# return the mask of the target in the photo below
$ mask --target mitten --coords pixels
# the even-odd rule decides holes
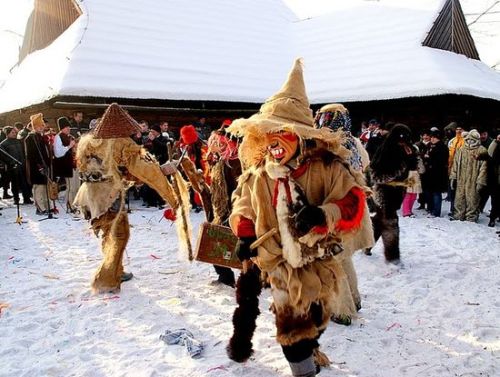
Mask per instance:
[[[325,214],[322,209],[316,206],[312,206],[306,205],[297,213],[295,221],[295,226],[297,230],[301,233],[306,234],[315,226],[321,225],[325,225],[326,221]]]
[[[256,240],[256,237],[240,237],[237,243],[236,250],[236,254],[238,257],[240,261],[251,259],[249,258],[254,257],[258,254],[256,249],[254,250],[250,249],[250,245]]]

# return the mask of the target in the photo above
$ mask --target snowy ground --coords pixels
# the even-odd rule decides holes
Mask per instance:
[[[120,294],[90,295],[89,281],[100,260],[99,244],[85,221],[73,221],[69,215],[61,214],[57,220],[38,221],[32,206],[22,207],[25,225],[15,225],[15,208],[5,208],[0,217],[0,304],[9,304],[0,313],[0,376],[239,376],[258,377],[290,375],[288,366],[274,338],[275,331],[268,290],[261,297],[261,314],[254,340],[255,355],[245,364],[238,364],[226,358],[225,347],[231,334],[231,316],[235,305],[233,289],[209,284],[216,276],[211,266],[197,262],[190,264],[178,261],[174,228],[161,218],[161,210],[140,208],[140,202],[133,202],[130,220],[132,227],[125,268],[135,274],[135,279],[123,284]],[[323,349],[333,362],[331,369],[323,369],[320,376],[500,376],[500,241],[483,215],[479,224],[452,222],[444,218],[429,219],[417,211],[417,218],[400,219],[403,268],[385,264],[379,243],[370,257],[360,254],[354,256],[364,304],[359,317],[349,328],[332,323],[321,340]],[[188,328],[206,346],[201,359],[190,359],[183,346],[169,346],[158,339],[166,329]],[[203,214],[191,214],[196,228],[203,219]]]

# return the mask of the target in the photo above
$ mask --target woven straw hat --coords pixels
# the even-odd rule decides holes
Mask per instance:
[[[314,124],[312,112],[309,106],[309,101],[306,94],[303,76],[302,59],[298,58],[295,61],[286,81],[280,90],[272,96],[261,106],[260,111],[247,119],[241,118],[233,121],[227,131],[238,136],[245,136],[249,134],[259,135],[281,131],[287,131],[292,132],[305,139],[314,138],[322,138],[323,132],[314,128]]]
[[[116,103],[112,103],[106,110],[94,131],[94,137],[99,139],[122,138],[130,137],[130,135],[141,131],[140,127],[136,121],[121,107]]]

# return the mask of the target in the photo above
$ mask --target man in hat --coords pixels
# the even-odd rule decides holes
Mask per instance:
[[[25,145],[27,181],[33,188],[33,196],[36,208],[37,215],[47,214],[50,209],[49,197],[47,185],[48,179],[52,179],[52,164],[50,148],[44,137],[44,133],[46,126],[42,113],[38,113],[30,117],[30,122],[32,126],[32,130],[28,135],[24,141]]]
[[[123,272],[122,259],[129,237],[129,227],[127,213],[124,207],[126,191],[134,181],[139,180],[153,188],[176,210],[179,204],[172,187],[162,173],[156,160],[132,140],[130,136],[140,131],[139,126],[135,120],[115,103],[108,107],[93,133],[85,135],[80,139],[77,154],[77,160],[81,178],[83,182],[73,203],[80,208],[82,214],[91,221],[91,225],[96,234],[102,233],[102,249],[104,258],[93,279],[92,285],[93,291],[102,292],[119,289],[121,282],[132,278],[132,274]]]
[[[340,262],[335,257],[342,249],[342,243],[352,240],[354,248],[362,248],[373,239],[365,204],[363,182],[350,172],[341,156],[347,155],[338,136],[327,129],[315,129],[312,114],[305,91],[301,61],[297,59],[285,85],[261,106],[260,112],[247,119],[236,119],[227,131],[244,138],[239,151],[245,171],[233,196],[233,207],[229,222],[233,232],[240,238],[238,255],[242,260],[251,259],[269,278],[273,300],[272,309],[275,315],[278,340],[294,376],[315,376],[317,365],[329,365],[329,360],[319,349],[318,339],[330,321],[336,299],[340,301],[347,287],[339,287],[346,276]],[[244,361],[251,353],[251,334],[242,334],[251,327],[244,311],[235,313],[233,318],[234,334],[227,351],[233,360]],[[257,250],[251,250],[250,245],[257,239],[261,243]],[[240,277],[237,284],[237,296],[240,291]],[[360,227],[364,227],[365,233],[357,232]],[[274,230],[278,233],[269,237]]]
[[[66,117],[61,117],[56,120],[60,131],[55,137],[53,146],[54,152],[54,176],[59,178],[60,181],[64,181],[66,186],[66,206],[67,212],[75,213],[72,204],[78,188],[71,187],[76,183],[72,180],[76,166],[74,159],[75,138],[70,134],[71,128],[71,124]]]

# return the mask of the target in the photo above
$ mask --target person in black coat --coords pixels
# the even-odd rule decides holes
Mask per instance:
[[[448,186],[448,165],[449,151],[447,146],[443,143],[441,130],[433,130],[431,133],[431,141],[428,150],[423,156],[423,160],[426,171],[427,180],[426,181],[427,191],[428,199],[427,197],[428,209],[431,217],[441,217],[442,195],[443,192],[447,192]]]
[[[406,181],[410,170],[415,168],[416,162],[416,151],[412,147],[411,131],[406,125],[396,124],[391,130],[375,154],[370,165],[370,172],[376,206],[376,213],[372,220],[375,240],[381,237],[384,245],[384,254],[387,262],[398,263],[400,258],[399,239],[399,228],[397,211],[401,206],[406,190]]]
[[[48,183],[47,177],[52,178],[52,170],[50,146],[46,141],[43,135],[46,126],[43,118],[43,114],[39,113],[30,117],[33,131],[29,133],[25,140],[26,168],[27,180],[33,187],[33,197],[37,210],[37,214],[46,214],[49,210],[49,204],[47,183]]]
[[[33,204],[30,198],[31,194],[31,191],[26,180],[25,169],[25,159],[23,146],[21,141],[17,139],[17,128],[9,127],[5,127],[4,129],[7,138],[0,143],[0,160],[6,164],[7,168],[6,174],[9,174],[9,180],[12,184],[12,191],[15,205],[19,203],[19,195],[21,190],[23,196],[24,204]]]

